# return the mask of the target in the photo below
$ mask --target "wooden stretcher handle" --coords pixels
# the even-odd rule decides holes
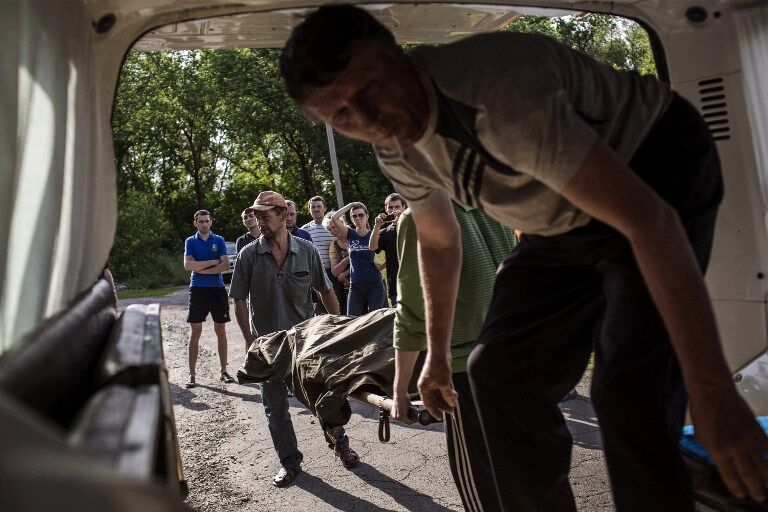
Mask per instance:
[[[388,411],[391,413],[394,405],[393,400],[387,397],[364,391],[360,391],[350,396],[360,401]],[[408,410],[408,417],[414,421],[422,425],[427,425],[440,422],[440,420],[435,419],[426,409],[418,409],[412,406]]]

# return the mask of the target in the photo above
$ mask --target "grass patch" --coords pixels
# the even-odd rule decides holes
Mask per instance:
[[[168,295],[176,291],[176,288],[165,287],[167,288],[141,289],[129,289],[118,291],[117,294],[119,299],[134,299],[138,298],[161,297]]]

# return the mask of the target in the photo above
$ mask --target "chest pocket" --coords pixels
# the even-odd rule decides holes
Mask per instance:
[[[301,297],[306,296],[311,285],[311,275],[308,268],[303,268],[302,266],[298,266],[298,268],[293,268],[283,273],[283,278],[285,281],[285,285],[293,297],[298,300]]]

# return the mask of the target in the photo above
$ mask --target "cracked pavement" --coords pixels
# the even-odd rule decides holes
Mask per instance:
[[[373,407],[352,401],[353,416],[346,427],[352,447],[361,455],[361,464],[353,470],[346,470],[325,443],[318,422],[298,401],[290,398],[291,413],[300,449],[304,453],[303,471],[289,488],[281,489],[273,487],[270,480],[279,467],[267,429],[258,386],[221,383],[218,379],[218,357],[212,321],[204,323],[197,368],[198,388],[184,389],[188,373],[186,350],[188,327],[186,323],[187,290],[182,288],[168,297],[119,302],[121,307],[132,302],[160,302],[163,343],[170,380],[183,467],[189,489],[187,505],[197,511],[313,511],[402,511],[431,512],[464,510],[451,477],[442,424],[414,427],[391,422],[391,442],[378,442],[378,411]],[[589,375],[576,388],[577,395],[565,400],[561,406],[574,439],[571,480],[579,511],[609,511],[613,509],[596,420],[588,397]],[[244,342],[234,319],[227,326],[230,373],[234,373],[243,361]]]

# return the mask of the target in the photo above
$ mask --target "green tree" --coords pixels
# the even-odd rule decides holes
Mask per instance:
[[[192,233],[192,212],[205,207],[214,217],[214,231],[232,241],[243,232],[239,214],[263,190],[273,188],[299,204],[299,221],[308,221],[307,199],[315,195],[324,195],[331,210],[336,204],[325,126],[306,117],[284,91],[277,64],[280,49],[241,49],[135,53],[129,55],[122,69],[112,120],[118,183],[120,217],[111,262],[118,279],[132,278],[152,272],[169,275],[176,271],[184,239]],[[543,33],[618,68],[655,74],[655,67],[647,35],[638,24],[606,15],[588,14],[554,19],[528,16],[520,17],[505,30]],[[341,183],[345,201],[363,201],[373,213],[379,211],[392,186],[380,172],[370,145],[335,135]],[[133,258],[136,250],[150,247],[156,257],[154,263]]]
[[[183,246],[176,246],[170,223],[156,201],[153,194],[134,190],[128,190],[118,198],[118,218],[117,233],[110,257],[110,267],[116,279],[120,281],[133,281],[139,277],[136,287],[149,288],[182,282],[187,278],[182,263]]]
[[[656,74],[656,69],[647,33],[642,27],[635,22],[614,16],[599,14],[580,14],[582,15],[553,18],[530,16],[521,16],[504,29],[509,31],[544,34],[570,47],[583,52],[618,69],[635,70],[643,74]]]

